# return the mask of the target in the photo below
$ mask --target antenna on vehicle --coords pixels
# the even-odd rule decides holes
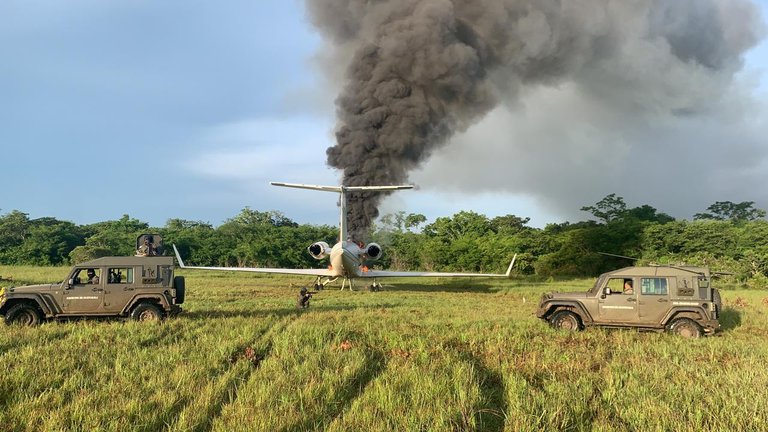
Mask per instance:
[[[636,261],[640,259],[640,258],[631,257],[627,256],[609,253],[601,252],[597,252],[598,254],[615,257],[627,259],[634,261]]]

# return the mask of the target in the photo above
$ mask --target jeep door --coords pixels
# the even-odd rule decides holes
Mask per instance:
[[[120,313],[126,305],[135,295],[134,273],[134,268],[126,266],[107,267],[107,273],[104,300],[104,311],[112,313]]]
[[[637,291],[633,288],[635,280],[631,278],[609,278],[602,290],[598,302],[599,320],[606,322],[634,322],[637,318]],[[610,293],[607,292],[606,288],[610,288]]]
[[[664,315],[669,311],[671,303],[669,297],[669,288],[670,284],[674,285],[676,282],[675,278],[657,277],[644,277],[640,279],[640,290],[638,302],[639,322],[646,324],[659,324]]]
[[[102,277],[103,272],[101,268],[76,268],[71,275],[63,291],[62,300],[62,309],[65,314],[84,314],[97,313],[101,312],[104,292],[104,281]]]

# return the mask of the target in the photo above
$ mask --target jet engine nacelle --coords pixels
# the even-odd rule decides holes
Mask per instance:
[[[308,247],[308,251],[310,255],[314,258],[319,260],[324,258],[330,254],[331,250],[330,246],[325,242],[316,242]]]
[[[370,243],[365,246],[364,253],[366,258],[372,260],[377,260],[382,256],[383,252],[382,247],[376,243]]]

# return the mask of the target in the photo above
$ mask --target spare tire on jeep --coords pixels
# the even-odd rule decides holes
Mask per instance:
[[[176,291],[176,295],[175,304],[182,304],[185,299],[185,280],[183,276],[176,276],[173,280],[173,285]]]
[[[722,301],[720,293],[718,289],[713,289],[713,302],[715,303],[717,316],[719,319],[719,317],[722,312]]]

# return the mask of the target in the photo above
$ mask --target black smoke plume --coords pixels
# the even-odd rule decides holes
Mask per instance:
[[[520,92],[530,85],[556,85],[582,73],[634,59],[626,64],[655,69],[688,65],[726,82],[741,66],[741,54],[757,41],[755,5],[747,0],[366,0],[306,0],[311,19],[330,43],[334,58],[348,62],[341,93],[337,100],[337,144],[327,150],[328,164],[343,171],[344,185],[384,185],[406,183],[409,174],[458,131],[463,131],[503,101],[514,104]],[[381,195],[349,197],[351,236],[363,239],[372,219],[376,218]],[[689,94],[693,89],[664,89],[687,93],[662,108],[683,115],[698,111],[701,99]],[[647,52],[661,52],[669,64],[651,64],[660,56],[647,54],[648,62],[637,59]]]

